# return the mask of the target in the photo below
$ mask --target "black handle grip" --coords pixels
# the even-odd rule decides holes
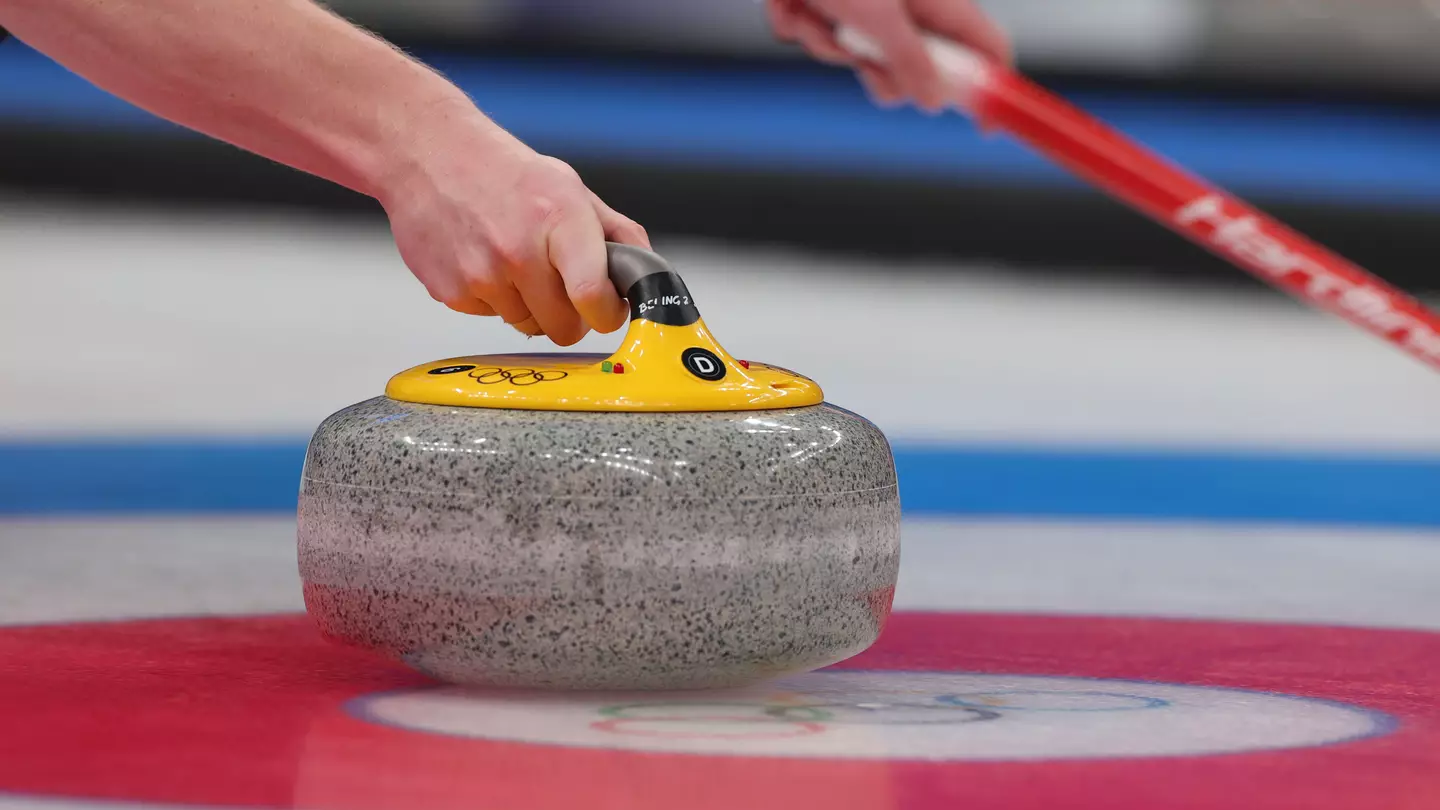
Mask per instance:
[[[610,277],[620,295],[629,301],[632,320],[641,319],[668,326],[687,326],[699,321],[700,315],[684,282],[665,259],[651,250],[607,241],[607,247]]]

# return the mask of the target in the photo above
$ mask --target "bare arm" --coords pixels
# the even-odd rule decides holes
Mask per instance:
[[[318,175],[365,194],[379,197],[383,184],[424,147],[406,136],[408,129],[425,120],[456,116],[482,117],[455,86],[383,42],[306,0],[0,0],[0,22],[17,36],[96,85],[158,115],[272,159]]]
[[[611,332],[625,323],[625,307],[607,278],[605,239],[649,246],[644,230],[600,201],[565,163],[535,153],[482,114],[458,88],[420,63],[309,0],[0,0],[0,26],[96,85],[159,116],[378,199],[387,211],[402,257],[433,297],[458,312],[498,316],[530,335],[544,334],[566,346],[593,328]]]

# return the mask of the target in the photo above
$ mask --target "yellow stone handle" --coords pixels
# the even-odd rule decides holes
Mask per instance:
[[[433,405],[564,411],[746,411],[814,405],[823,401],[823,391],[813,380],[780,367],[733,358],[710,334],[684,281],[667,261],[651,250],[607,242],[611,280],[630,306],[631,318],[620,347],[610,355],[571,353],[464,356],[428,363],[397,374],[386,387],[386,395],[393,399]]]

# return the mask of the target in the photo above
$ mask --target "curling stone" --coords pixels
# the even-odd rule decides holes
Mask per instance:
[[[889,614],[899,563],[899,504],[894,460],[883,432],[862,417],[827,403],[817,382],[777,366],[734,359],[711,336],[679,275],[653,252],[611,244],[610,277],[630,305],[631,318],[620,349],[611,355],[568,353],[456,357],[418,366],[392,377],[383,395],[338,411],[320,424],[307,449],[299,502],[298,557],[307,609],[327,638],[376,650],[442,681],[466,685],[538,689],[686,689],[742,686],[839,662],[873,644]]]

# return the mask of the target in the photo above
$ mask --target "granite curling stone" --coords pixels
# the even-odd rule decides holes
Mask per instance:
[[[655,253],[611,244],[611,277],[631,305],[631,321],[620,350],[612,355],[563,354],[462,357],[422,365],[393,377],[383,395],[332,414],[317,429],[307,450],[299,503],[298,558],[307,609],[326,637],[389,655],[438,680],[465,685],[527,689],[670,690],[743,686],[840,662],[873,644],[889,615],[899,563],[899,503],[894,459],[883,432],[862,417],[825,402],[816,382],[779,367],[735,360],[711,337],[679,276]]]

